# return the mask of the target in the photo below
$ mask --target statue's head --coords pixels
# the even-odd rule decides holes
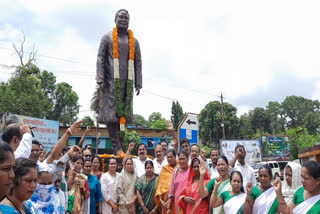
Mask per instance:
[[[119,30],[127,30],[129,26],[129,21],[130,17],[128,11],[125,9],[122,9],[118,10],[115,16],[115,20],[116,26]]]

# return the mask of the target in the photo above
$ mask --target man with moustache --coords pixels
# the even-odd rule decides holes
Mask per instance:
[[[155,152],[155,156],[157,157],[153,160],[154,166],[154,173],[159,175],[163,167],[164,166],[168,164],[168,163],[164,156],[163,148],[161,144],[157,144],[154,150]]]
[[[208,168],[209,170],[211,180],[212,179],[216,178],[220,176],[216,166],[217,166],[217,161],[220,155],[219,152],[220,151],[216,148],[212,148],[210,152],[210,158],[212,162],[212,166]]]
[[[139,177],[141,177],[144,173],[145,175],[145,163],[147,160],[151,160],[151,159],[147,157],[147,148],[145,144],[141,143],[138,147],[138,158],[134,158],[133,161],[134,168],[135,174]],[[123,159],[123,166],[125,162],[128,158],[129,158],[130,154],[133,149],[135,145],[135,143],[131,142],[129,145],[129,146],[124,158]]]

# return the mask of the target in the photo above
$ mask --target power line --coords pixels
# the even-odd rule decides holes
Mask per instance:
[[[59,60],[72,63],[80,63],[80,62],[68,59],[66,59],[58,57],[51,56],[39,54],[37,54],[38,56],[52,59]],[[12,51],[16,51],[15,50],[10,48],[0,47],[0,49],[8,50]],[[32,53],[29,51],[24,51],[27,53]]]

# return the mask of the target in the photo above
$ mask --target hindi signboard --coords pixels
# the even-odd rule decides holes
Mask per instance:
[[[21,125],[29,125],[30,127],[34,127],[32,130],[34,134],[33,140],[34,139],[40,142],[44,146],[47,151],[51,150],[58,140],[59,128],[59,122],[57,121],[43,119],[25,116],[8,113],[0,113],[0,136],[2,136],[2,133],[7,123],[17,123]]]

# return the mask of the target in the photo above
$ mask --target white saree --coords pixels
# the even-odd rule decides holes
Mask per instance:
[[[272,186],[267,190],[265,191],[255,200],[252,213],[255,214],[268,214],[269,211],[276,197],[276,193],[273,186]]]
[[[320,199],[320,194],[316,195],[304,201],[298,205],[293,209],[293,214],[307,214],[307,213]]]
[[[224,205],[224,213],[227,214],[236,214],[244,203],[246,198],[246,194],[244,193],[242,193],[238,195],[233,197],[227,201]]]

